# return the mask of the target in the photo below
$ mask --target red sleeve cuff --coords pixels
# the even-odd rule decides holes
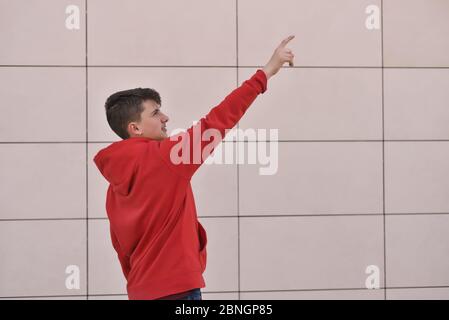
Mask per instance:
[[[267,79],[266,75],[264,71],[260,69],[258,69],[254,75],[253,75],[249,81],[251,84],[258,92],[263,94],[267,89]]]

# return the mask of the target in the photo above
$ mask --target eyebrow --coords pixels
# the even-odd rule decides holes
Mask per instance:
[[[158,107],[157,107],[153,110],[151,114],[153,115],[159,110],[161,106],[159,104]]]

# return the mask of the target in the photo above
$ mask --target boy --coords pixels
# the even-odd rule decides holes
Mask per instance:
[[[213,142],[213,147],[222,139],[228,130],[234,127],[258,95],[265,92],[267,88],[267,80],[278,72],[286,61],[292,66],[294,56],[291,50],[286,48],[287,43],[295,37],[291,36],[281,42],[267,64],[228,96],[196,124],[186,131],[168,138],[166,126],[169,119],[160,109],[161,101],[159,94],[152,89],[144,89],[140,88],[117,92],[108,98],[105,105],[108,123],[113,131],[123,139],[103,149],[96,154],[94,161],[101,173],[110,184],[107,192],[106,209],[110,225],[110,232],[113,246],[117,253],[124,274],[127,280],[127,290],[129,299],[180,299],[201,300],[201,288],[206,287],[202,274],[206,267],[206,249],[207,239],[206,232],[198,220],[190,181],[193,175],[206,158],[196,157],[208,148],[214,150],[208,144],[209,139],[200,139],[207,130],[214,130],[220,133],[220,138]]]

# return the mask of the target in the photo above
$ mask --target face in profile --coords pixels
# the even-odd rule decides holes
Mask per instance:
[[[131,137],[144,137],[149,138],[155,140],[162,140],[168,137],[166,125],[169,120],[168,116],[163,113],[160,109],[160,105],[152,100],[145,100],[141,105],[145,108],[142,112],[140,121],[136,122],[130,122],[128,125],[128,131]]]

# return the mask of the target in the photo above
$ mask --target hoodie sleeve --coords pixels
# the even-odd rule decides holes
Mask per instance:
[[[185,132],[183,132],[163,140],[159,143],[159,152],[161,157],[171,169],[187,179],[191,179],[193,175],[214,149],[223,139],[228,131],[234,127],[259,94],[263,94],[267,88],[267,78],[264,70],[258,69],[254,75],[249,79],[243,82],[241,86],[234,90],[219,104],[213,108],[206,116],[202,118]]]

